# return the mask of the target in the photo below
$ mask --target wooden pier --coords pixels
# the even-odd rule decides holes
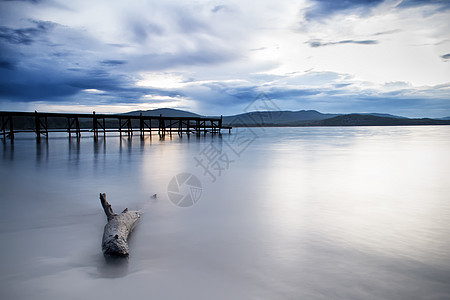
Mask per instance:
[[[168,134],[188,135],[193,134],[199,135],[208,133],[215,134],[221,134],[221,129],[228,129],[229,134],[231,131],[231,127],[224,127],[222,123],[222,115],[220,118],[206,117],[178,117],[152,116],[136,115],[114,114],[83,114],[61,113],[23,112],[18,112],[0,111],[0,134],[5,142],[7,137],[13,142],[16,134],[23,132],[35,132],[37,142],[40,142],[42,136],[48,138],[50,132],[67,132],[70,138],[73,134],[78,140],[81,136],[82,132],[91,132],[96,141],[101,133],[105,138],[107,132],[118,132],[120,136],[124,135],[133,136],[133,132],[139,132],[140,136],[144,137],[146,133],[149,133],[151,138],[152,132],[157,132],[161,138]]]

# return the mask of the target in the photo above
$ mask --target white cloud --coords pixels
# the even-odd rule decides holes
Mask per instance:
[[[83,92],[94,94],[102,94],[105,92],[97,89],[84,89]]]
[[[135,83],[138,86],[146,87],[165,88],[182,88],[185,84],[185,80],[183,76],[174,73],[160,72],[151,72],[147,73],[140,74],[141,79]]]

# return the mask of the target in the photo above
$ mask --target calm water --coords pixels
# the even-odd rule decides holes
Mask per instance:
[[[176,136],[160,141],[156,135],[151,139],[109,137],[96,143],[89,137],[69,141],[66,136],[52,138],[38,145],[32,136],[18,136],[14,145],[0,143],[0,227],[1,249],[0,299],[219,299],[450,299],[450,126],[437,127],[286,128],[238,130],[231,135],[183,138]],[[106,218],[98,200],[99,192],[105,192],[114,209],[119,212],[126,207],[143,210],[144,214],[130,241],[130,262],[120,265],[109,265],[103,259],[100,243]],[[181,208],[170,202],[167,191],[169,182],[178,173],[191,173],[202,182],[201,197],[192,207]],[[211,158],[209,169],[203,169],[195,159],[206,165]],[[179,194],[190,192],[184,185]]]

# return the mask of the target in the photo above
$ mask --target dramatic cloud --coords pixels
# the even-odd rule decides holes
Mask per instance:
[[[37,21],[33,21],[35,26],[33,27],[15,29],[2,26],[0,28],[0,39],[12,44],[19,44],[30,45],[40,36],[49,32],[56,24],[51,22]]]
[[[436,9],[442,10],[446,10],[450,9],[450,2],[446,0],[429,0],[423,1],[425,0],[402,0],[398,5],[398,7],[418,7],[426,5],[431,5],[436,6]]]
[[[359,40],[361,41],[355,40],[345,40],[334,42],[323,42],[319,40],[311,40],[307,42],[311,47],[319,47],[332,45],[347,44],[352,44],[371,45],[379,43],[375,40]]]
[[[341,13],[356,12],[360,14],[364,14],[369,12],[371,8],[375,7],[383,2],[383,0],[347,0],[343,1],[327,0],[314,0],[306,12],[306,19],[316,19],[325,18],[329,16],[337,13]]]
[[[100,62],[102,63],[100,64],[102,64],[106,66],[113,66],[122,65],[127,63],[127,61],[121,60],[104,60]]]
[[[6,2],[11,2],[15,1],[20,2],[28,2],[37,4],[38,3],[42,2],[44,0],[0,0]]]
[[[450,108],[449,70],[448,66],[450,41],[448,37],[450,12],[448,1],[360,1],[308,0],[275,2],[266,0],[257,2],[231,0],[226,2],[176,0],[156,1],[79,1],[0,1],[0,110],[50,110],[118,112],[126,110],[171,107],[186,109],[209,115],[240,113],[254,98],[263,93],[272,99],[280,108],[290,110],[315,109],[327,112],[382,112],[412,116],[448,116]]]
[[[9,69],[7,70],[12,70],[14,67],[14,63],[4,60],[5,61],[0,61],[0,68]]]

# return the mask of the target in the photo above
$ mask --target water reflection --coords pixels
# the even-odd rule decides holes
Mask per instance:
[[[95,154],[98,154],[100,149],[102,149],[104,154],[106,151],[106,137],[100,137],[97,139],[93,139],[93,143],[94,151]]]
[[[109,137],[95,144],[89,137],[71,141],[50,138],[47,145],[35,146],[35,139],[21,140],[0,147],[1,202],[0,219],[2,223],[0,237],[5,243],[1,258],[0,289],[7,299],[62,299],[69,292],[74,298],[85,299],[94,298],[123,299],[123,286],[134,287],[126,290],[130,298],[145,298],[151,293],[153,298],[202,298],[228,291],[224,298],[247,299],[446,299],[450,297],[449,238],[450,205],[448,198],[450,191],[450,127],[398,128],[267,128],[213,184],[197,167],[194,158],[211,143],[223,151],[229,149],[220,136],[171,137],[161,141],[156,137]],[[98,197],[98,192],[107,192],[114,207],[136,209],[145,208],[145,212],[130,241],[130,260],[108,262],[101,254],[101,240],[105,219]],[[167,185],[174,175],[183,172],[198,173],[203,185],[202,197],[196,205],[186,210],[174,206],[167,197]]]
[[[133,137],[121,137],[119,141],[120,141],[120,145],[119,143],[120,149],[120,153],[122,153],[123,147],[124,149],[125,145],[129,153],[131,149],[133,141]]]
[[[102,263],[100,263],[97,269],[100,277],[105,278],[118,278],[126,276],[128,274],[129,264],[129,257],[120,257],[114,256],[104,255],[104,259]]]
[[[311,139],[301,135],[283,136],[289,142],[275,143],[268,145],[271,156],[265,158],[265,167],[261,168],[263,173],[258,177],[264,194],[259,196],[270,210],[271,233],[275,236],[284,237],[284,243],[295,244],[305,232],[315,232],[335,242],[348,243],[364,252],[369,251],[384,255],[395,255],[425,261],[442,261],[449,254],[441,251],[449,239],[442,239],[443,233],[448,234],[450,230],[443,230],[444,219],[450,220],[450,213],[445,209],[448,205],[440,200],[443,186],[448,190],[448,171],[436,171],[443,165],[450,165],[450,160],[444,148],[431,140],[419,147],[424,134],[408,128],[371,128],[351,130],[345,142],[341,142],[340,134],[332,139],[326,134],[322,137],[316,135],[317,143],[310,143]],[[278,246],[274,248],[283,252],[274,255],[286,258],[286,250],[291,247]],[[283,198],[276,202],[272,201],[281,194]],[[442,229],[434,230],[435,225]]]
[[[48,161],[49,157],[49,144],[48,139],[44,139],[40,142],[35,144],[36,146],[36,162],[39,164],[43,162],[44,161]]]
[[[71,165],[78,167],[80,159],[80,139],[76,139],[75,143],[70,137],[68,140],[69,141],[68,150],[68,160]]]
[[[2,146],[3,150],[3,160],[11,160],[11,162],[14,158],[14,143],[7,143],[5,140]],[[6,140],[6,138],[3,139]]]

